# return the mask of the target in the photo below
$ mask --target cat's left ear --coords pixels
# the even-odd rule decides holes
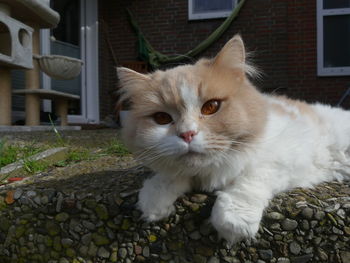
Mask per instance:
[[[217,55],[214,60],[214,65],[227,68],[230,69],[242,69],[244,72],[244,67],[246,63],[246,54],[244,44],[242,39],[240,35],[236,35],[231,39],[229,40]]]

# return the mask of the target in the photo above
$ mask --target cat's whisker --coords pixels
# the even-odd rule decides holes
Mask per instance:
[[[161,159],[164,159],[167,155],[171,155],[169,153],[171,149],[171,147],[164,147],[164,145],[161,147],[158,146],[160,145],[156,145],[149,147],[149,148],[136,156],[136,159],[139,161],[149,165]],[[157,149],[155,152],[154,149]]]

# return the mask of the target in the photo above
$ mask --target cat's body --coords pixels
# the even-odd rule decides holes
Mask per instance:
[[[137,157],[156,172],[155,176],[146,181],[140,192],[138,205],[147,221],[155,221],[168,216],[174,211],[173,202],[182,194],[196,188],[207,191],[216,191],[217,198],[212,211],[211,222],[222,237],[231,242],[247,237],[254,237],[258,229],[263,211],[274,194],[295,187],[308,187],[328,180],[350,178],[350,112],[318,104],[312,105],[282,97],[262,94],[255,89],[246,77],[246,73],[254,71],[245,64],[245,53],[242,40],[237,36],[228,42],[214,60],[202,60],[193,65],[182,66],[166,71],[159,71],[146,76],[120,67],[118,71],[123,92],[122,99],[130,99],[133,105],[123,129],[123,136],[126,143]]]

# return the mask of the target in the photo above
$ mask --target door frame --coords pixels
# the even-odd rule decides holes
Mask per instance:
[[[68,115],[68,123],[85,124],[100,124],[99,103],[99,78],[98,43],[98,0],[80,0],[80,10],[81,16],[80,20],[81,24],[80,32],[81,40],[81,58],[84,63],[82,67],[81,76],[81,115]],[[50,29],[43,29],[41,32],[41,54],[50,54]],[[51,78],[44,74],[42,74],[42,85],[44,89],[51,89]],[[43,108],[44,106],[44,111],[52,111],[51,102],[49,101],[44,101]]]

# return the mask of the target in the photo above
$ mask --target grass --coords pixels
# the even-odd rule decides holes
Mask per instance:
[[[25,171],[30,174],[34,174],[36,173],[45,171],[48,167],[48,165],[46,162],[42,161],[36,161],[28,159],[26,160],[24,160],[23,168],[24,170]]]
[[[68,165],[73,163],[77,163],[86,160],[90,160],[94,159],[94,157],[91,152],[86,149],[80,148],[74,148],[70,149],[65,160],[59,162],[55,164],[55,166],[60,167],[64,167]]]
[[[7,145],[5,141],[1,140],[0,143],[0,168],[17,161],[20,160],[24,160],[24,163],[29,162],[29,157],[34,155],[46,149],[42,148],[44,147],[35,146],[33,142],[27,145]],[[28,167],[32,166],[29,163]]]
[[[105,150],[106,155],[107,154],[110,154],[124,156],[129,155],[130,153],[124,145],[117,139],[113,139],[113,140],[109,142],[109,144]]]
[[[69,137],[65,137],[57,130],[51,121],[54,136],[49,141],[43,140],[45,142],[39,142],[42,140],[33,139],[37,142],[30,142],[22,141],[19,143],[11,143],[11,141],[7,141],[0,139],[0,169],[5,166],[20,160],[23,160],[23,168],[21,174],[18,176],[26,176],[46,171],[55,167],[64,167],[84,161],[95,160],[104,156],[128,156],[130,153],[117,137],[110,137],[103,143],[96,147],[94,144],[89,144],[80,143],[76,144],[76,141],[71,140]],[[60,147],[64,146],[69,148],[68,153],[64,160],[51,164],[41,160],[32,160],[30,157],[38,153],[53,147]]]
[[[5,142],[4,141],[0,141],[0,169],[4,166],[5,166],[15,161],[16,161],[18,153],[18,148],[13,146],[5,146]]]

